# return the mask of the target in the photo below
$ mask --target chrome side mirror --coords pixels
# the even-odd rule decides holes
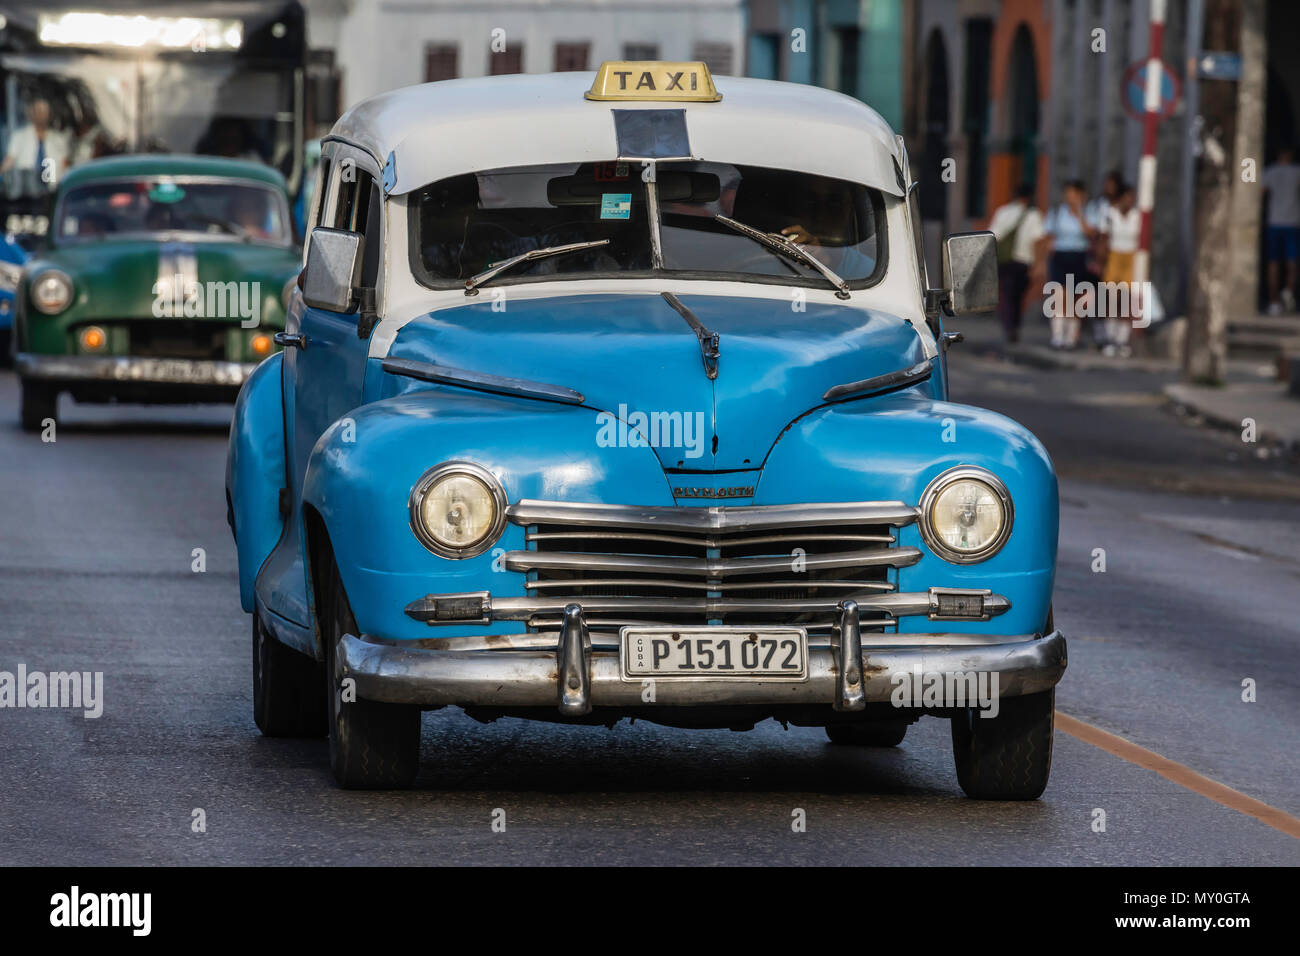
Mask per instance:
[[[990,312],[997,308],[999,298],[996,238],[991,231],[952,234],[945,239],[942,249],[942,266],[943,282],[950,312],[954,315]]]
[[[364,240],[360,234],[334,228],[318,227],[310,233],[307,259],[303,279],[303,299],[307,306],[335,312],[349,312],[354,305],[360,280]]]

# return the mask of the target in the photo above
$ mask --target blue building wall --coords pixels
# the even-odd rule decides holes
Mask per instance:
[[[747,0],[748,32],[746,74],[757,77],[815,84],[854,95],[876,109],[897,130],[901,130],[903,118],[903,0]]]

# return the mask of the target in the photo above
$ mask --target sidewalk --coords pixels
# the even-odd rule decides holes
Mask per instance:
[[[1127,359],[1105,356],[1092,347],[1071,351],[1060,351],[1049,348],[1050,332],[1046,321],[1037,321],[1028,313],[1019,344],[1005,344],[996,317],[967,317],[949,320],[947,326],[965,333],[965,344],[956,346],[978,352],[998,354],[1018,364],[1043,369],[1067,369],[1083,371],[1120,371],[1144,373],[1150,377],[1150,390],[1213,426],[1242,432],[1244,419],[1254,419],[1257,441],[1267,444],[1276,443],[1300,452],[1300,399],[1288,395],[1287,383],[1279,381],[1269,359],[1228,359],[1225,385],[1218,387],[1192,385],[1181,382],[1181,363],[1160,354],[1167,346],[1159,332],[1147,336],[1145,342],[1134,341],[1136,352],[1149,347],[1152,354],[1139,354]]]
[[[1286,382],[1256,381],[1230,382],[1222,387],[1199,386],[1179,382],[1165,384],[1162,391],[1170,400],[1213,425],[1240,432],[1245,428],[1245,419],[1253,419],[1258,442],[1279,443],[1295,450],[1300,450],[1300,400],[1288,395]]]

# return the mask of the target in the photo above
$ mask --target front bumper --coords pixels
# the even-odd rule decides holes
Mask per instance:
[[[130,385],[141,384],[207,386],[239,388],[258,364],[218,360],[198,360],[129,356],[73,356],[18,353],[15,359],[15,370],[21,377],[64,383],[79,382]]]
[[[828,642],[808,645],[808,677],[801,681],[670,679],[656,681],[652,702],[645,699],[643,681],[624,679],[617,647],[608,643],[594,645],[577,606],[567,607],[557,644],[528,647],[544,635],[442,640],[437,647],[409,647],[345,635],[338,648],[336,678],[353,678],[358,696],[371,700],[425,706],[557,707],[563,715],[578,716],[597,708],[634,709],[715,705],[828,705],[840,711],[864,710],[868,703],[889,702],[902,674],[996,674],[1000,698],[1047,691],[1059,681],[1067,665],[1066,640],[1058,630],[1045,635],[897,634],[860,634],[856,605],[847,601],[842,622]]]

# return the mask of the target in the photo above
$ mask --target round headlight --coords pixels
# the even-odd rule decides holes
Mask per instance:
[[[483,553],[496,541],[505,525],[505,495],[497,479],[484,468],[469,462],[449,462],[428,471],[413,489],[410,502],[411,526],[416,535],[427,548],[443,557],[466,558]]]
[[[927,544],[937,555],[952,563],[974,563],[991,557],[1001,549],[1010,534],[1013,512],[1011,499],[1003,483],[984,469],[964,467],[945,472],[933,481],[922,496],[920,529]]]
[[[57,270],[47,270],[36,276],[31,283],[31,298],[36,308],[44,314],[53,315],[63,311],[71,304],[73,291],[72,282],[66,274]]]

